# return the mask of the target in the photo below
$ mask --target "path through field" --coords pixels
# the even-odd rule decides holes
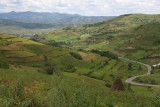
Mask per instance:
[[[131,60],[126,58],[120,57],[118,58],[126,60],[133,62],[146,66],[148,70],[146,74],[132,77],[127,79],[125,82],[133,85],[146,86],[156,87],[160,87],[160,85],[157,85],[145,84],[134,82],[132,81],[135,80],[135,79],[143,76],[147,76],[151,74],[152,69],[150,65],[146,64],[136,61]]]

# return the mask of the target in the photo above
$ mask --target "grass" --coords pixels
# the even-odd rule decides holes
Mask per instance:
[[[155,68],[152,72],[152,74],[144,77],[137,78],[135,81],[147,84],[160,85],[160,79],[159,81],[160,75],[159,68]]]
[[[49,41],[49,40],[53,40],[59,44],[65,47],[75,49],[81,49],[90,50],[94,49],[103,50],[108,50],[113,52],[121,56],[124,56],[133,59],[140,60],[146,63],[153,64],[157,63],[160,61],[155,58],[159,58],[159,44],[157,44],[159,39],[159,29],[158,31],[160,19],[159,21],[159,15],[154,15],[136,14],[132,14],[130,15],[124,15],[105,21],[98,23],[93,24],[85,25],[81,27],[72,27],[69,29],[59,30],[45,34],[39,35],[39,39],[38,40],[45,43]]]
[[[146,105],[149,107],[153,107],[159,104],[159,99],[158,90],[156,87],[155,89],[144,87],[140,91],[141,87],[131,86],[125,84],[126,92],[118,92],[110,91],[109,85],[112,85],[113,81],[117,76],[121,76],[123,83],[128,77],[142,74],[147,71],[145,67],[141,66],[141,69],[139,69],[140,65],[132,62],[132,69],[128,71],[128,66],[129,62],[122,60],[115,60],[111,58],[101,56],[97,54],[83,51],[79,51],[46,45],[22,38],[4,34],[0,34],[1,40],[3,44],[0,45],[0,55],[10,64],[10,69],[0,69],[0,101],[1,105],[6,106],[44,106],[67,107],[84,106],[91,107],[95,106],[99,107],[106,106],[113,106],[146,107]],[[52,63],[54,67],[55,71],[53,75],[47,75],[45,69],[45,60]],[[77,59],[70,55],[69,52],[75,52],[79,54],[82,58],[82,60]],[[20,47],[18,48],[14,48],[11,50],[4,50],[1,47],[10,47],[10,45],[13,47]],[[18,41],[19,45],[12,45],[13,44],[17,43]],[[149,95],[142,95],[147,93]],[[157,96],[155,99],[155,95]]]
[[[41,73],[36,72],[36,69],[22,66],[23,69],[14,68],[7,70],[5,70],[1,69],[0,75],[1,73],[0,93],[0,99],[1,105],[6,106],[36,106],[61,107],[61,106],[65,107],[72,106],[70,107],[81,106],[86,106],[88,107],[95,106],[99,107],[104,106],[126,106],[133,107],[131,106],[144,107],[153,107],[159,104],[159,95],[155,98],[152,94],[156,94],[157,93],[151,91],[144,87],[145,88],[134,87],[136,86],[130,87],[137,93],[129,92],[130,91],[124,92],[115,92],[109,91],[111,90],[104,86],[105,82],[95,79],[89,78],[85,76],[80,76],[76,74],[70,73],[63,73],[58,76],[59,75],[45,75]],[[145,93],[151,93],[148,97]],[[18,80],[16,79],[19,78]]]

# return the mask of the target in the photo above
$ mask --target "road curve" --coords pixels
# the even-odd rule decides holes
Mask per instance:
[[[160,85],[157,85],[145,84],[134,82],[132,81],[135,79],[139,77],[141,77],[146,76],[151,74],[152,69],[150,65],[146,64],[136,61],[131,60],[126,58],[120,57],[119,57],[120,59],[129,60],[127,61],[133,62],[146,66],[148,70],[146,74],[132,77],[127,79],[125,82],[133,85],[144,86],[158,87],[160,87]]]

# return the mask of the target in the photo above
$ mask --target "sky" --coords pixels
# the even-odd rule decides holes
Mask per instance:
[[[160,14],[160,0],[0,0],[0,13],[8,12],[12,11],[21,12],[25,11],[42,12],[55,12],[64,13],[75,14],[79,14],[87,16],[116,16],[124,14],[136,13],[153,14]]]

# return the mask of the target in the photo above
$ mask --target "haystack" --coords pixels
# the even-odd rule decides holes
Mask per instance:
[[[125,91],[125,88],[122,82],[120,77],[117,77],[114,82],[112,86],[111,85],[111,90],[116,91]]]

